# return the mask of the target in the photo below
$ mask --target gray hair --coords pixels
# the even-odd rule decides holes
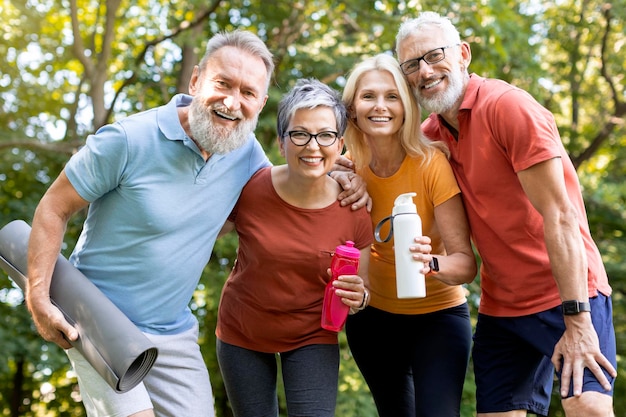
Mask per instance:
[[[205,69],[208,61],[215,52],[224,47],[233,47],[246,52],[261,59],[266,67],[267,77],[265,88],[265,93],[267,93],[274,70],[273,56],[263,41],[256,35],[251,32],[243,30],[235,30],[231,32],[221,32],[216,34],[208,41],[205,54],[200,62],[199,67],[200,73]]]
[[[330,108],[334,113],[337,125],[338,138],[343,136],[347,125],[347,111],[337,91],[334,90],[325,84],[315,79],[299,79],[289,93],[284,96],[278,105],[277,124],[277,130],[278,136],[282,141],[286,134],[290,123],[296,111],[302,109],[313,109],[322,106]]]
[[[442,16],[435,12],[429,11],[419,13],[417,18],[408,19],[401,24],[396,36],[396,51],[403,40],[404,40],[413,33],[424,29],[428,26],[436,26],[440,28],[449,42],[452,43],[461,43],[460,34],[449,18]]]

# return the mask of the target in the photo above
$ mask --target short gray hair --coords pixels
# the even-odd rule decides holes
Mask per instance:
[[[205,54],[200,62],[199,67],[200,73],[204,70],[208,61],[215,52],[224,47],[233,47],[246,52],[261,59],[266,67],[267,77],[265,88],[265,93],[267,93],[274,70],[273,56],[263,41],[256,35],[251,32],[243,30],[235,30],[231,32],[220,32],[216,34],[208,41]]]
[[[278,137],[282,140],[286,134],[290,123],[296,111],[302,109],[313,109],[322,106],[330,108],[334,113],[337,126],[338,137],[343,137],[347,124],[347,110],[338,93],[338,92],[321,82],[315,79],[299,79],[291,90],[283,97],[278,106],[277,123],[277,131]]]
[[[398,51],[399,44],[413,33],[422,30],[427,26],[437,26],[442,30],[446,37],[448,42],[453,43],[461,43],[461,40],[459,32],[450,20],[449,18],[442,16],[435,12],[429,11],[419,13],[418,17],[409,19],[403,22],[400,26],[396,36],[396,51]]]

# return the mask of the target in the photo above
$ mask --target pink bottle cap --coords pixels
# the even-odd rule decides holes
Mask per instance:
[[[350,258],[360,258],[360,253],[359,249],[354,247],[354,242],[352,241],[346,241],[346,245],[340,245],[336,247],[335,252],[337,255]]]

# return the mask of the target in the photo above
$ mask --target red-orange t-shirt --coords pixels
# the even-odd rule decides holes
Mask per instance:
[[[588,291],[591,298],[599,291],[610,296],[611,290],[599,251],[591,237],[577,174],[563,146],[552,114],[540,105],[526,92],[502,81],[482,78],[472,73],[458,116],[460,128],[457,141],[437,115],[431,115],[423,124],[424,132],[431,138],[444,141],[451,151],[451,165],[461,189],[474,241],[481,256],[481,313],[496,316],[518,316],[531,314],[557,306],[561,301],[552,272],[545,243],[542,217],[533,207],[520,184],[517,173],[541,162],[554,158],[560,158],[568,195],[578,214],[579,227],[584,241],[588,264]]]
[[[338,201],[323,209],[304,209],[292,206],[280,198],[272,185],[271,168],[264,168],[252,177],[243,190],[234,212],[229,219],[234,222],[239,238],[239,245],[236,263],[223,289],[219,309],[216,333],[221,340],[230,344],[257,351],[273,353],[289,351],[309,344],[337,344],[337,333],[325,330],[321,326],[321,314],[324,290],[330,279],[327,273],[335,247],[351,239],[359,250],[369,246],[373,239],[370,216],[364,208],[354,212],[348,207],[341,207]]]

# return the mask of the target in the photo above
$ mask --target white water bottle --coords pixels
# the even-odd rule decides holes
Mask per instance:
[[[418,214],[416,206],[411,198],[417,195],[414,193],[406,193],[398,196],[394,202],[392,214],[396,275],[397,293],[397,298],[421,298],[426,296],[425,279],[424,275],[419,271],[423,268],[423,264],[413,259],[412,254],[409,248],[415,244],[414,238],[422,235],[422,226],[421,219]]]

